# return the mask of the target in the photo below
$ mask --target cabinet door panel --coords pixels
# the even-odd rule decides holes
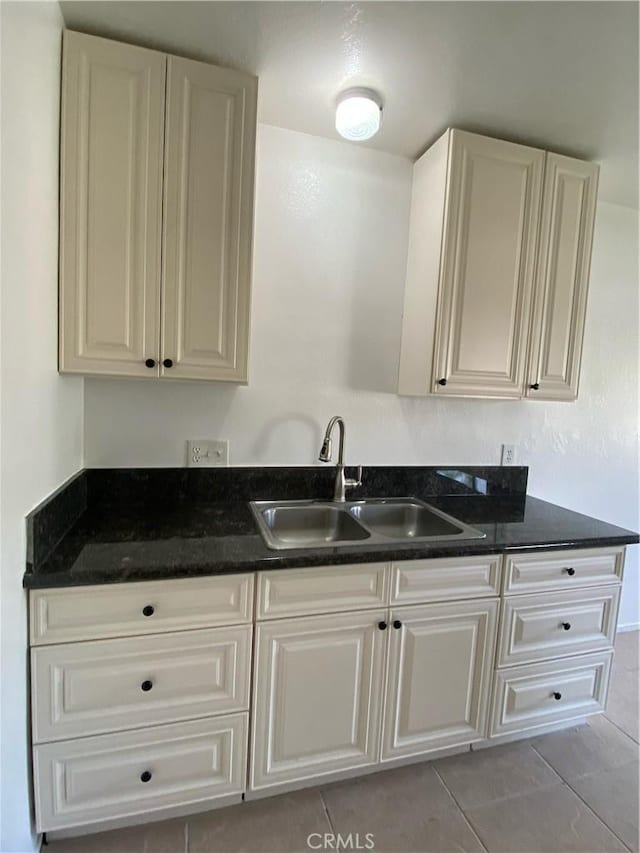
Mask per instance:
[[[161,374],[170,378],[217,379],[244,382],[247,377],[253,189],[257,79],[234,71],[174,57],[168,59],[166,123],[162,356],[173,361],[172,368],[161,368]]]
[[[436,330],[433,390],[439,394],[514,397],[522,396],[525,376],[528,332],[544,161],[544,151],[454,130],[451,134],[448,201],[446,213],[440,286],[441,290]]]
[[[533,399],[577,399],[585,316],[599,168],[596,164],[548,153],[546,162],[535,307],[528,386],[538,383],[539,389],[528,387],[527,393]]]
[[[382,760],[422,754],[442,748],[463,745],[486,737],[490,685],[495,644],[498,600],[429,605],[412,608],[393,608],[391,621],[400,620],[402,628],[391,628],[391,640],[387,671],[387,685],[383,729]]]
[[[334,616],[311,617],[259,624],[256,631],[256,680],[254,685],[251,786],[255,790],[283,783],[312,778],[339,771],[374,764],[378,759],[380,705],[386,632],[378,629],[378,623],[385,618],[385,610]]]
[[[148,369],[145,359],[158,359],[159,343],[162,153],[164,122],[165,55],[154,51],[66,31],[63,58],[61,136],[60,333],[60,371],[69,372],[156,377],[159,369]]]

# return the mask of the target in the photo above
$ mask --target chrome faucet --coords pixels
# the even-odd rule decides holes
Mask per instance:
[[[343,418],[339,416],[334,416],[330,420],[326,429],[321,449],[319,455],[319,461],[326,462],[330,462],[332,457],[332,431],[337,422],[339,429],[339,443],[338,458],[334,491],[334,501],[339,502],[345,502],[345,492],[346,488],[353,488],[362,485],[362,465],[358,466],[358,480],[345,478],[343,461],[345,436],[345,426]]]

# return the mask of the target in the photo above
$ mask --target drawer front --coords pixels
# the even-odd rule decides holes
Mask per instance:
[[[495,596],[499,594],[500,584],[501,555],[492,555],[456,558],[431,559],[397,562],[392,565],[391,604],[427,603],[433,601],[484,596]]]
[[[499,666],[533,662],[550,658],[603,650],[613,646],[620,594],[620,586],[578,592],[541,595],[515,596],[503,600],[498,662]]]
[[[257,619],[268,619],[299,615],[310,615],[381,607],[388,603],[389,570],[387,564],[357,564],[294,570],[263,572],[258,574]]]
[[[505,559],[505,578],[504,589],[505,593],[524,593],[540,591],[557,591],[578,587],[610,584],[622,579],[625,548],[598,549],[507,555]]]
[[[522,732],[602,711],[605,707],[609,680],[612,651],[600,654],[584,656],[551,663],[536,664],[500,670],[495,674],[491,736]]]
[[[40,745],[34,748],[34,781],[37,831],[43,831],[80,826],[98,821],[159,812],[170,807],[214,801],[218,798],[241,793],[244,789],[247,736],[247,713],[129,732]]]
[[[32,650],[32,721],[34,742],[85,736],[248,709],[252,626],[237,626],[230,628],[208,629],[151,636],[37,647]]]
[[[30,632],[32,645],[155,633],[167,631],[247,623],[252,619],[253,593],[253,575],[231,575],[195,579],[173,580],[40,590],[30,592]]]

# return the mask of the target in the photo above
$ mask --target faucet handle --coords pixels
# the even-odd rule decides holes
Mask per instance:
[[[357,487],[362,485],[362,465],[358,465],[358,470],[357,479],[346,479],[345,485],[352,488]]]

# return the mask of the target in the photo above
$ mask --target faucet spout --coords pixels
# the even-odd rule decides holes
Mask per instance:
[[[338,456],[335,485],[334,490],[334,501],[345,503],[345,489],[360,486],[362,482],[362,466],[359,466],[357,480],[345,478],[344,471],[344,462],[345,424],[343,418],[339,416],[333,416],[329,422],[325,432],[321,449],[319,455],[319,461],[326,462],[330,462],[332,457],[332,432],[337,423],[339,430],[339,435]]]

